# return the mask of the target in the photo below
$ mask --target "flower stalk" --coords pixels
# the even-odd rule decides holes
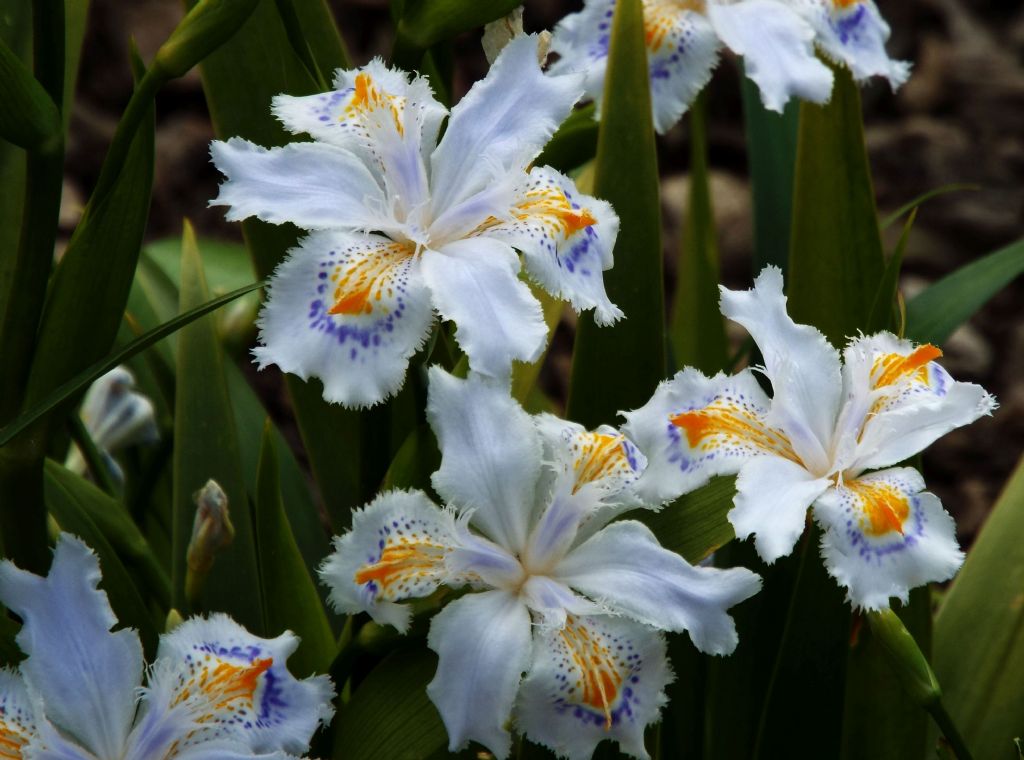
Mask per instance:
[[[896,614],[890,609],[868,612],[867,617],[872,632],[879,642],[899,681],[909,696],[932,716],[958,760],[971,760],[971,754],[957,728],[942,702],[942,689],[935,674],[913,637]]]

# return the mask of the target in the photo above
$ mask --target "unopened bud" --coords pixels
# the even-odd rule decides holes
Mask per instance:
[[[159,437],[153,404],[149,399],[135,391],[135,379],[127,368],[119,366],[99,378],[89,387],[82,404],[80,415],[85,428],[103,457],[110,474],[118,481],[122,481],[120,470],[112,458],[113,454],[129,446],[156,441]],[[77,446],[73,446],[69,453],[65,464],[67,468],[79,474],[84,474],[86,470],[85,460]]]
[[[171,608],[168,612],[165,620],[164,633],[169,633],[182,624],[184,620],[180,612],[175,608]]]
[[[168,39],[159,49],[154,60],[153,68],[168,78],[180,77],[232,37],[242,26],[256,7],[258,0],[199,0],[179,24]]]
[[[191,539],[187,551],[186,597],[193,605],[198,598],[206,577],[213,565],[216,554],[231,544],[234,539],[234,529],[230,520],[227,496],[217,482],[211,479],[205,486],[194,494],[193,499],[196,504],[196,511]]]
[[[898,616],[890,608],[879,611],[868,612],[867,616],[872,632],[886,654],[899,681],[910,696],[922,707],[929,708],[941,699],[941,689],[938,681],[927,660],[914,639]]]

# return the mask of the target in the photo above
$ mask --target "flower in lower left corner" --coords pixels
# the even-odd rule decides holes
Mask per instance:
[[[333,689],[326,675],[296,680],[284,664],[299,642],[290,632],[269,640],[254,636],[224,614],[192,618],[162,636],[156,658],[143,687],[144,663],[140,637],[131,629],[110,630],[117,622],[105,593],[96,588],[101,578],[97,556],[79,539],[64,532],[58,539],[50,572],[45,578],[20,570],[7,560],[0,565],[0,601],[24,621],[16,641],[28,657],[15,669],[0,669],[0,757],[30,760],[245,760],[289,760],[307,751],[313,732],[333,715]]]

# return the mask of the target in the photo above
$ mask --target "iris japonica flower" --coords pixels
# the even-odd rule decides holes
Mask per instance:
[[[137,444],[154,442],[159,439],[154,407],[150,399],[135,390],[135,378],[126,367],[118,366],[92,383],[86,393],[80,411],[80,418],[102,457],[105,465],[116,481],[123,482],[123,474],[113,455],[123,449]],[[74,472],[84,474],[88,469],[81,451],[73,444],[66,461],[66,466]]]
[[[746,74],[758,85],[765,108],[780,112],[792,96],[821,104],[829,99],[833,82],[832,72],[814,54],[815,29],[791,6],[797,0],[642,0],[654,126],[658,132],[664,132],[674,125],[709,81],[723,46],[744,58]],[[566,16],[554,30],[551,49],[561,57],[550,68],[551,73],[585,72],[586,94],[601,104],[615,0],[585,0],[583,11]]]
[[[979,385],[955,381],[935,360],[942,352],[931,344],[917,345],[886,332],[851,339],[841,356],[813,326],[795,324],[787,314],[781,271],[770,266],[761,273],[751,291],[721,290],[721,313],[748,329],[765,360],[759,370],[771,384],[772,398],[762,390],[751,369],[708,377],[689,367],[660,385],[646,406],[627,414],[624,430],[647,456],[650,464],[637,488],[651,501],[665,500],[700,487],[713,476],[737,474],[735,504],[728,517],[740,539],[754,535],[756,552],[768,563],[791,552],[804,527],[808,506],[822,529],[821,550],[826,565],[856,607],[875,610],[888,607],[891,596],[906,601],[911,587],[952,578],[963,561],[952,520],[914,468],[893,466],[917,454],[942,435],[993,411],[996,402]]]
[[[475,739],[501,759],[510,753],[510,718],[519,732],[569,758],[589,758],[601,739],[615,739],[627,753],[644,759],[643,728],[657,719],[671,675],[662,631],[686,631],[701,651],[725,655],[737,645],[737,633],[726,609],[757,592],[761,579],[749,570],[694,567],[662,546],[640,521],[608,521],[639,503],[633,488],[646,463],[632,442],[610,426],[591,432],[548,415],[529,417],[501,385],[476,375],[461,381],[435,368],[430,369],[427,414],[439,441],[443,461],[431,482],[449,506],[440,509],[421,491],[387,491],[354,515],[352,529],[338,540],[320,572],[340,612],[367,612],[377,621],[406,631],[411,613],[404,601],[433,594],[439,587],[467,587],[469,592],[449,603],[432,621],[427,643],[439,656],[438,669],[427,691],[443,718],[453,752]]]
[[[890,35],[890,27],[881,15],[873,0],[783,0],[813,27],[817,47],[826,57],[849,68],[855,80],[859,82],[878,76],[886,78],[894,91],[905,83],[910,73],[910,63],[890,59],[884,46]]]
[[[49,574],[45,578],[20,570],[7,560],[0,565],[0,601],[24,621],[16,640],[27,657],[16,669],[0,669],[0,756],[21,760],[243,760],[247,758],[286,760],[306,751],[313,732],[333,715],[331,683],[325,675],[296,681],[284,663],[298,643],[290,632],[269,641],[252,635],[225,615],[193,618],[161,637],[157,656],[142,687],[144,664],[140,637],[132,629],[110,630],[117,622],[104,592],[97,590],[100,574],[97,558],[82,541],[66,533],[59,536]]]
[[[400,388],[410,358],[427,338],[436,312],[457,324],[456,338],[476,372],[507,377],[512,360],[534,361],[548,339],[540,304],[519,275],[521,250],[527,272],[543,289],[581,309],[594,308],[597,322],[607,324],[623,316],[605,294],[602,271],[610,267],[619,220],[608,203],[581,194],[571,180],[550,168],[529,166],[582,94],[582,76],[547,77],[536,60],[536,38],[524,36],[511,41],[482,80],[453,108],[442,140],[436,141],[447,110],[435,100],[426,79],[390,69],[376,60],[360,70],[337,71],[334,91],[305,97],[277,96],[272,111],[289,130],[315,138],[268,150],[237,138],[212,144],[213,162],[227,177],[214,204],[229,206],[228,220],[256,217],[271,223],[290,222],[311,232],[276,270],[259,320],[261,344],[254,352],[261,367],[272,363],[301,377],[320,377],[326,399],[352,406],[373,405]]]

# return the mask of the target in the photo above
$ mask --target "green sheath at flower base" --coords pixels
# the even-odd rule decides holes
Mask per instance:
[[[0,138],[30,150],[44,149],[60,139],[61,123],[59,111],[51,98],[26,66],[1,38],[0,41],[0,99],[5,105],[0,111]]]
[[[890,608],[877,611],[871,611],[867,616],[872,632],[880,643],[905,690],[916,702],[927,708],[941,700],[941,688],[934,673],[913,637],[896,614]]]
[[[167,78],[180,77],[231,38],[241,27],[256,7],[258,0],[199,0],[158,51],[153,63],[153,68]]]
[[[931,715],[954,756],[959,760],[972,760],[972,755],[957,727],[943,705],[941,687],[930,665],[899,617],[890,609],[869,612],[867,616],[872,632],[882,646],[897,677],[906,692]]]

